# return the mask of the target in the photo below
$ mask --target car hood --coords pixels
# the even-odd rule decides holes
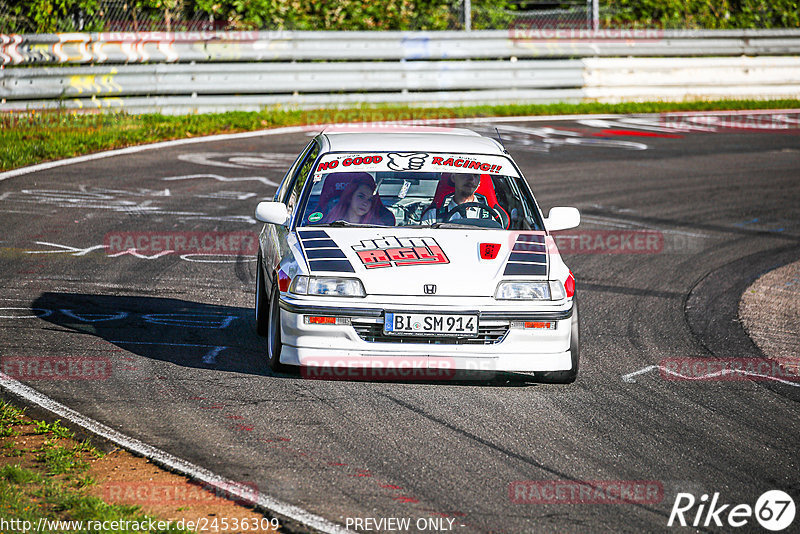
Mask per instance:
[[[356,276],[361,279],[368,294],[379,295],[493,296],[499,280],[507,279],[547,280],[550,261],[544,232],[510,232],[505,230],[370,228],[327,228],[310,230],[300,229],[298,235],[310,274],[321,275],[334,273],[341,276]]]

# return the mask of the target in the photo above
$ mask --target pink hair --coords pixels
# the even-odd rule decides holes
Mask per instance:
[[[324,218],[323,222],[332,222],[338,220],[343,220],[346,216],[352,200],[353,195],[362,186],[368,187],[373,194],[375,190],[375,180],[367,173],[353,173],[354,177],[341,194],[337,203]],[[351,222],[359,222],[368,223],[379,220],[383,210],[383,206],[378,195],[373,195],[369,211],[361,218],[361,221],[348,221]]]

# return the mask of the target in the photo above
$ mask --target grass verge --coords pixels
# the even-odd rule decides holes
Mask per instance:
[[[201,518],[205,518],[204,525],[217,532],[231,532],[234,522],[238,526],[232,531],[243,531],[245,522],[250,526],[248,532],[276,532],[271,524],[259,514],[213,494],[180,476],[161,470],[146,460],[118,450],[106,455],[89,443],[77,441],[73,433],[58,422],[49,423],[30,419],[19,409],[0,400],[0,532],[25,532],[58,533],[69,532],[126,533],[141,532],[164,533],[186,533],[195,531],[184,527],[192,521],[199,526]],[[214,518],[225,519],[215,530],[212,526]]]
[[[303,110],[267,109],[260,112],[241,112],[172,116],[151,114],[131,115],[121,113],[29,112],[0,114],[0,172],[33,164],[135,145],[189,137],[249,131],[275,127],[338,122],[361,122],[438,119],[500,116],[580,114],[634,114],[679,111],[699,111],[800,108],[800,100],[724,100],[718,101],[663,102],[606,104],[599,103],[478,106],[427,108],[415,108],[403,106],[381,106],[340,109]]]
[[[95,484],[94,480],[85,474],[92,459],[101,458],[104,454],[86,442],[76,442],[73,433],[56,421],[52,423],[30,420],[22,411],[3,401],[0,405],[0,434],[3,438],[0,456],[0,515],[5,521],[3,532],[25,532],[32,524],[42,528],[41,532],[61,532],[65,529],[72,530],[66,521],[94,521],[110,521],[147,522],[150,518],[141,512],[138,506],[111,504],[87,493],[87,489]],[[156,532],[189,532],[181,529],[168,528]],[[134,532],[129,529],[111,529],[115,532]],[[84,528],[83,532],[94,532],[98,529]]]

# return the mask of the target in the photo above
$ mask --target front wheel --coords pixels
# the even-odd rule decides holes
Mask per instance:
[[[280,310],[279,305],[280,293],[277,287],[274,285],[270,302],[270,309],[267,338],[268,344],[269,367],[274,371],[279,372],[285,372],[288,367],[280,362],[280,356],[282,348]]]
[[[576,380],[579,368],[580,348],[579,333],[580,329],[579,324],[577,297],[574,298],[573,305],[573,312],[571,320],[570,353],[572,366],[571,370],[545,372],[538,375],[540,382],[556,384],[567,384],[572,383]]]
[[[258,334],[263,337],[267,336],[268,332],[268,316],[269,310],[264,277],[263,272],[263,260],[259,252],[257,263],[256,283],[255,306],[255,310],[256,330]]]

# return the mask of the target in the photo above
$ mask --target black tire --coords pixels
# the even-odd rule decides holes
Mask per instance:
[[[545,372],[537,375],[540,381],[545,383],[560,384],[569,384],[575,382],[578,374],[580,355],[580,338],[579,334],[580,330],[578,312],[578,308],[577,297],[573,302],[573,313],[571,319],[571,331],[570,350],[572,366],[571,370]]]
[[[276,372],[286,372],[289,368],[280,362],[280,356],[282,347],[279,303],[280,293],[277,286],[273,286],[272,295],[270,301],[270,310],[269,314],[267,338],[268,352],[268,361],[270,369]]]
[[[268,333],[268,323],[269,305],[263,272],[263,260],[259,252],[257,264],[255,303],[254,307],[255,309],[256,331],[261,337],[266,337]]]

